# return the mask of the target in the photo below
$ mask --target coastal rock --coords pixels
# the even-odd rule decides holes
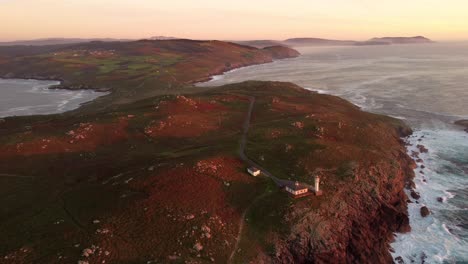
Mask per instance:
[[[430,210],[425,206],[423,206],[422,208],[421,206],[420,213],[422,217],[424,217],[428,216],[430,214]]]
[[[465,130],[468,134],[468,120],[459,120],[455,122],[453,122],[457,125],[465,127]]]
[[[367,182],[363,184],[354,184],[348,185],[352,190],[345,197],[338,195],[326,201],[323,209],[334,216],[330,218],[315,210],[310,211],[305,204],[302,212],[299,208],[292,209],[286,218],[292,224],[291,233],[286,241],[278,239],[275,243],[275,250],[276,254],[269,259],[261,259],[266,263],[392,263],[393,259],[389,250],[389,244],[392,240],[394,232],[409,232],[410,230],[406,201],[407,197],[403,190],[408,181],[412,178],[413,172],[411,168],[412,160],[403,153],[399,160],[401,170],[389,177],[388,171],[390,164],[381,164],[369,168],[364,166],[356,168],[354,173],[360,182]],[[368,185],[373,175],[379,175],[377,186]],[[346,187],[341,187],[343,192]]]
[[[399,136],[403,138],[406,137],[410,136],[413,132],[413,130],[408,126],[404,124],[403,124],[399,126],[398,129]]]
[[[400,256],[399,256],[395,258],[395,262],[398,264],[404,264],[405,263],[402,257]]]
[[[437,200],[438,202],[443,203],[443,197],[438,197]]]
[[[427,153],[428,151],[428,149],[423,145],[419,144],[415,147],[417,147],[421,153]]]
[[[420,194],[417,192],[413,190],[411,190],[410,194],[412,198],[416,199],[416,200],[420,198]]]

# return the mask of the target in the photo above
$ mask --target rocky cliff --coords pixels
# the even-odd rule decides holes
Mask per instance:
[[[390,126],[386,124],[377,123],[365,113],[357,117],[358,111],[347,109],[343,116],[336,114],[341,112],[335,100],[332,107],[334,114],[321,115],[316,113],[309,115],[320,120],[320,131],[324,131],[320,136],[320,144],[325,148],[303,158],[299,158],[297,163],[306,167],[305,177],[319,173],[322,179],[321,187],[325,195],[308,199],[298,199],[287,208],[280,225],[287,227],[287,231],[271,235],[274,249],[267,253],[258,255],[256,261],[266,263],[393,263],[390,245],[395,232],[410,232],[407,208],[407,197],[403,189],[411,186],[415,162],[407,155],[405,145],[401,138],[410,134],[411,130],[404,125]],[[331,169],[319,172],[309,169],[323,166]],[[293,175],[299,175],[296,165]],[[337,119],[343,121],[337,124]],[[367,123],[363,124],[364,119]]]
[[[383,163],[368,167],[357,168],[354,173],[354,180],[335,191],[333,197],[324,203],[318,211],[309,212],[305,204],[295,206],[290,212],[288,216],[292,226],[291,233],[285,240],[276,241],[279,251],[270,259],[275,263],[392,263],[392,259],[389,249],[389,243],[392,239],[394,232],[406,232],[410,231],[409,221],[407,211],[406,196],[403,189],[408,178],[412,173],[411,168],[412,164],[402,151],[401,153],[395,153],[396,164]],[[294,219],[301,219],[295,223]],[[391,166],[397,166],[396,170]]]

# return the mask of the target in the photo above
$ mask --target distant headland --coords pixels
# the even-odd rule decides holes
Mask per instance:
[[[311,37],[290,38],[285,40],[257,40],[235,41],[229,41],[234,43],[261,48],[280,45],[283,46],[297,47],[304,46],[354,46],[381,45],[404,44],[411,44],[434,43],[432,40],[422,36],[415,36],[413,37],[375,37],[365,41],[328,39]],[[107,42],[122,42],[135,41],[139,39],[97,38],[45,38],[41,39],[23,40],[4,42],[0,42],[0,46],[15,46],[19,45],[26,46],[61,45],[68,44],[73,44],[90,42],[94,41]],[[145,39],[152,40],[170,40],[181,39],[176,37],[160,36],[154,36]]]
[[[381,45],[404,44],[414,44],[431,43],[435,42],[423,36],[416,36],[414,37],[377,37],[370,39],[366,41],[344,40],[327,39],[317,38],[311,38],[307,37],[303,38],[292,38],[281,41],[273,40],[262,40],[240,41],[236,41],[236,43],[260,48],[262,47],[274,45],[280,45],[296,47],[305,46],[354,46]]]

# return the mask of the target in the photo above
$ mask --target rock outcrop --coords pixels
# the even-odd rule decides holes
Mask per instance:
[[[461,126],[465,127],[465,130],[468,134],[468,120],[459,120],[455,122],[455,124]]]
[[[430,210],[425,206],[423,206],[422,208],[421,206],[420,213],[422,217],[424,217],[428,216],[430,214]]]
[[[404,190],[414,176],[414,162],[406,155],[404,146],[402,143],[399,151],[393,153],[395,162],[383,162],[358,166],[354,171],[354,179],[338,187],[331,196],[327,196],[318,210],[310,210],[310,205],[304,204],[304,206],[296,205],[291,209],[286,218],[288,223],[291,227],[291,233],[285,238],[280,238],[275,241],[276,254],[262,261],[269,263],[393,263],[389,244],[393,239],[394,232],[409,232],[410,230],[407,208],[407,197]]]

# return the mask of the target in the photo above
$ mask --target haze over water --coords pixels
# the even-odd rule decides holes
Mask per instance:
[[[305,88],[342,97],[360,106],[365,110],[401,118],[410,124],[416,133],[407,140],[414,146],[407,151],[414,150],[417,144],[423,144],[429,149],[429,153],[419,155],[424,161],[425,169],[416,169],[415,188],[421,195],[420,201],[409,204],[410,222],[413,232],[406,234],[399,234],[392,246],[395,250],[394,257],[401,256],[406,263],[425,261],[429,263],[468,263],[468,134],[452,124],[455,120],[468,119],[468,44],[449,44],[402,45],[350,47],[312,47],[299,49],[303,56],[292,59],[277,61],[273,63],[242,68],[215,78],[202,86],[212,86],[249,80],[269,80],[293,82]],[[422,205],[426,205],[433,212],[429,217],[421,218],[419,211]],[[443,199],[443,203],[436,201],[439,197]]]

